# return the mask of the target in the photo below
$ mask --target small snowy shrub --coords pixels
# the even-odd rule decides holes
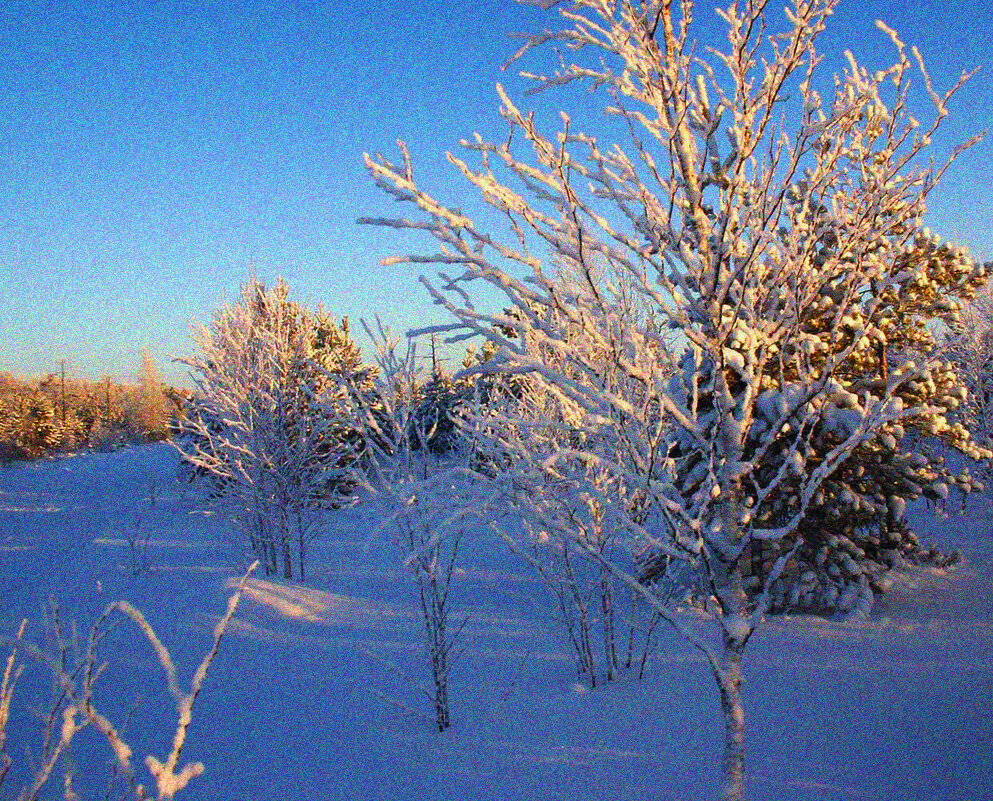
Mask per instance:
[[[603,560],[623,560],[626,554],[620,536],[626,529],[624,517],[639,518],[645,508],[641,482],[629,480],[638,473],[626,435],[603,427],[593,433],[585,426],[583,409],[544,380],[528,374],[514,375],[503,372],[499,363],[469,362],[461,380],[473,382],[485,377],[484,390],[464,395],[459,406],[460,427],[472,446],[477,468],[488,475],[513,477],[501,485],[501,500],[517,512],[513,530],[523,530],[524,538],[511,534],[511,528],[494,520],[494,527],[512,549],[532,565],[555,599],[580,678],[593,685],[615,679],[623,669],[643,668],[658,618],[654,611],[646,615],[630,589],[617,581]],[[638,403],[640,390],[612,362],[618,355],[604,346],[603,333],[592,329],[592,319],[572,324],[562,319],[556,320],[572,346],[582,350],[616,391]],[[546,347],[537,339],[532,345],[536,357],[546,367],[560,370],[573,381],[582,382],[589,377],[571,367],[558,348]],[[615,320],[651,326],[650,318],[629,298],[615,306]],[[603,458],[632,470],[625,478],[600,463]],[[562,317],[556,309],[531,308],[531,313]],[[597,281],[591,274],[573,277],[588,283]],[[503,328],[501,335],[533,336]],[[497,352],[491,345],[483,351],[492,358]]]
[[[456,583],[463,519],[477,511],[479,500],[471,485],[472,473],[463,468],[454,437],[446,447],[434,446],[441,415],[424,409],[423,381],[417,368],[415,342],[409,342],[404,356],[397,356],[397,341],[380,325],[376,333],[365,327],[377,348],[377,367],[372,388],[346,375],[334,376],[344,396],[340,404],[342,419],[356,435],[348,475],[365,500],[382,505],[383,521],[380,528],[389,532],[417,589],[426,656],[433,685],[426,693],[432,702],[436,728],[442,732],[451,725],[450,676],[460,652],[459,636],[466,619],[456,620],[452,593]]]
[[[25,764],[22,774],[30,777],[17,796],[18,801],[36,801],[61,768],[65,799],[80,798],[73,783],[79,780],[71,751],[74,740],[85,730],[94,730],[105,740],[113,756],[116,776],[122,776],[126,784],[126,797],[138,801],[170,801],[206,769],[201,762],[179,764],[196,701],[229,624],[237,609],[246,581],[258,563],[251,565],[228,602],[226,613],[215,626],[212,646],[197,668],[188,691],[180,688],[172,657],[139,610],[122,600],[110,603],[91,628],[84,649],[78,649],[73,637],[67,637],[56,615],[54,619],[55,648],[51,651],[40,648],[24,639],[28,621],[23,621],[14,639],[0,638],[10,649],[0,684],[0,791],[20,755],[7,749],[6,731],[18,684],[25,675],[25,656],[50,671],[54,690],[52,702],[42,717],[41,744],[37,766]],[[144,762],[154,786],[145,788],[132,761],[133,749],[125,740],[125,733],[99,710],[104,707],[97,696],[104,697],[111,689],[99,680],[105,676],[107,664],[99,659],[99,647],[107,632],[110,620],[115,613],[130,619],[141,631],[155,652],[175,703],[176,721],[169,754],[161,761],[149,753]],[[112,783],[107,783],[107,794],[112,790]]]

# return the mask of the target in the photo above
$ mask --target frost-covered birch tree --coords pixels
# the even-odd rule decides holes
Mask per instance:
[[[460,635],[467,619],[455,613],[455,590],[464,519],[479,511],[479,497],[473,485],[477,475],[464,467],[455,436],[443,447],[437,447],[442,408],[428,409],[424,398],[425,380],[417,366],[416,343],[408,340],[405,353],[398,353],[398,340],[379,323],[375,332],[362,321],[377,350],[376,367],[370,383],[355,375],[329,375],[343,394],[340,416],[355,434],[347,476],[366,500],[378,504],[383,519],[377,530],[388,531],[417,590],[425,653],[431,676],[431,688],[419,687],[432,703],[436,728],[441,732],[451,726],[450,677],[461,650]]]
[[[945,415],[959,400],[955,370],[933,350],[912,357],[889,345],[909,321],[918,332],[928,316],[950,320],[981,281],[984,268],[923,230],[926,199],[962,147],[936,163],[929,160],[931,143],[963,78],[945,92],[934,87],[918,52],[880,22],[880,37],[894,48],[891,66],[871,73],[847,52],[845,68],[825,77],[816,44],[835,6],[834,0],[798,0],[774,20],[763,2],[734,2],[715,11],[727,33],[722,47],[697,46],[692,2],[576,0],[556,4],[562,26],[528,38],[515,59],[545,45],[559,45],[563,54],[552,74],[526,73],[541,89],[586,82],[611,130],[627,131],[627,138],[580,132],[565,113],[556,133],[548,134],[500,88],[501,113],[512,129],[505,143],[465,140],[467,156],[448,159],[509,224],[509,236],[494,235],[418,187],[405,147],[401,163],[366,156],[367,168],[387,194],[421,209],[417,219],[369,219],[363,222],[431,233],[441,249],[389,260],[449,265],[439,284],[424,280],[435,300],[454,315],[453,337],[483,335],[498,347],[494,362],[507,371],[531,373],[579,414],[573,425],[595,441],[621,434],[626,445],[624,460],[581,445],[556,451],[541,464],[549,475],[563,459],[579,459],[605,469],[645,497],[629,511],[615,503],[611,512],[636,548],[655,552],[667,570],[688,568],[712,593],[720,640],[715,644],[686,627],[663,598],[617,560],[605,564],[705,654],[718,687],[725,720],[724,798],[742,798],[744,768],[743,653],[755,627],[772,605],[778,581],[806,545],[806,520],[833,502],[871,515],[900,514],[903,495],[942,490],[950,476],[906,458],[886,483],[867,481],[855,489],[836,478],[860,451],[874,464],[877,448],[894,453],[909,428],[944,434],[970,450],[967,432],[949,425]],[[617,288],[590,280],[563,280],[545,268],[545,251],[572,264],[580,277],[606,266],[629,276],[661,325],[649,328],[617,319]],[[757,587],[745,584],[744,558],[757,543],[773,556]],[[512,313],[491,313],[470,294],[474,280],[501,291]],[[602,363],[571,335],[577,326],[597,338],[612,358]],[[559,352],[569,369],[542,360],[542,349]],[[910,111],[919,97],[931,111],[921,120]],[[659,332],[674,331],[682,347],[669,348]],[[860,581],[852,602],[869,600]],[[625,381],[603,375],[603,363]]]
[[[348,335],[347,321],[339,326],[321,309],[315,313],[288,299],[288,288],[282,280],[271,290],[253,278],[243,289],[239,303],[219,309],[211,325],[194,332],[199,353],[181,361],[192,368],[196,391],[174,441],[186,460],[213,482],[213,497],[225,504],[237,528],[244,532],[267,573],[281,572],[285,578],[304,577],[307,548],[315,533],[316,511],[346,503],[352,487],[347,473],[357,435],[339,417],[341,393],[329,376],[361,374],[359,351]]]

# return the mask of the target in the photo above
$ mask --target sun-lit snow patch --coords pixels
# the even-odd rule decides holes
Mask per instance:
[[[252,578],[245,584],[244,597],[277,612],[283,617],[311,622],[321,621],[339,625],[367,625],[380,622],[387,617],[396,617],[396,613],[388,608],[355,598],[331,593],[303,586],[291,586],[263,579]],[[227,583],[227,588],[234,588],[239,581],[232,578]]]
[[[0,512],[16,512],[39,513],[50,513],[61,512],[62,508],[50,504],[46,504],[39,506],[27,506],[0,504]]]
[[[133,540],[129,540],[121,538],[96,538],[91,541],[95,545],[110,547],[127,547],[139,541],[142,546],[184,549],[200,549],[211,546],[211,543],[201,542],[189,542],[173,540],[156,540],[150,539],[146,541],[142,538],[136,538]]]
[[[305,587],[289,587],[261,579],[252,578],[245,584],[244,597],[275,610],[285,617],[310,621],[316,621],[330,609],[330,602],[322,597],[325,593]],[[229,589],[236,587],[238,582],[231,578],[226,585]]]
[[[516,765],[525,764],[553,764],[577,766],[590,766],[597,765],[605,761],[638,761],[652,764],[660,761],[660,756],[657,752],[605,747],[591,747],[583,745],[545,744],[530,742],[490,741],[485,744],[493,755],[502,761],[508,761]]]
[[[774,779],[763,775],[752,773],[749,778],[750,780],[769,785],[796,790],[811,790],[825,793],[825,797],[845,799],[869,798],[869,794],[854,787],[816,781],[791,779],[783,780]]]

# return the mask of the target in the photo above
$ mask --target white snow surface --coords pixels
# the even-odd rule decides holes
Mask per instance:
[[[717,797],[723,727],[716,687],[702,659],[675,632],[665,631],[642,681],[629,677],[593,690],[577,682],[564,632],[554,621],[555,603],[528,566],[482,529],[465,535],[455,608],[467,618],[464,653],[452,678],[453,728],[440,735],[432,728],[429,704],[414,685],[430,681],[421,644],[416,592],[388,538],[366,541],[376,522],[362,507],[330,515],[310,554],[310,578],[302,584],[255,576],[198,699],[180,765],[201,760],[207,768],[177,798],[216,801],[343,799],[632,799],[708,800]],[[993,510],[988,497],[973,497],[963,513],[938,519],[925,505],[907,510],[923,541],[963,551],[964,565],[946,572],[924,569],[901,576],[867,621],[850,623],[774,617],[760,627],[745,650],[748,799],[857,799],[992,799],[993,790]],[[111,599],[125,598],[142,610],[179,665],[180,685],[187,689],[245,558],[230,542],[223,519],[205,512],[190,486],[175,480],[176,455],[165,444],[0,468],[0,634],[12,637],[22,616],[31,618],[30,639],[44,642],[43,605],[58,598],[62,616],[87,626]],[[133,748],[141,782],[155,786],[143,763],[147,754],[164,760],[176,721],[171,699],[153,651],[129,621],[122,621],[102,648],[109,665],[97,701]],[[25,773],[25,749],[38,755],[38,721],[31,709],[46,708],[48,686],[36,669],[23,677],[8,728],[7,750],[16,765],[0,792],[0,799],[15,798]],[[75,787],[84,799],[103,798],[111,751],[89,730],[74,747]],[[687,611],[687,622],[713,633],[715,625]],[[52,781],[47,798],[61,798],[61,778]]]

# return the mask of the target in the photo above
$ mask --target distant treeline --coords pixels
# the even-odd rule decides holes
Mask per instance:
[[[48,454],[72,452],[81,449],[112,450],[123,445],[167,439],[171,422],[180,414],[187,392],[163,385],[150,355],[143,352],[138,381],[134,384],[115,383],[108,377],[96,382],[74,378],[63,370],[40,377],[19,378],[8,372],[0,372],[0,461],[37,458]]]

